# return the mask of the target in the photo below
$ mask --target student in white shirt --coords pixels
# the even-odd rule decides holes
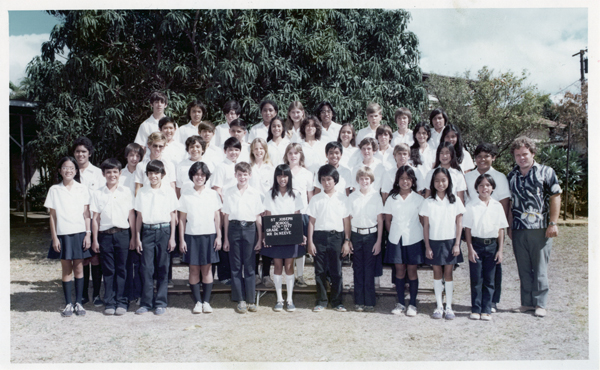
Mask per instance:
[[[299,143],[292,143],[287,146],[284,156],[284,163],[290,166],[292,172],[294,187],[301,195],[304,206],[302,211],[304,227],[303,234],[307,237],[309,218],[307,214],[308,209],[308,205],[314,194],[313,173],[305,168],[304,163],[304,155],[302,147]],[[307,287],[307,285],[303,278],[303,274],[305,261],[305,255],[296,259],[295,265],[296,276],[297,274],[296,285],[299,287]]]
[[[87,187],[91,192],[101,187],[105,182],[101,169],[91,164],[89,160],[95,151],[91,140],[86,137],[80,137],[73,142],[72,149],[73,155],[77,162],[79,170],[79,175],[81,184]],[[103,303],[99,296],[102,282],[102,274],[99,256],[92,251],[90,258],[84,258],[83,265],[84,282],[82,304],[85,305],[89,300],[88,292],[89,290],[90,266],[91,264],[91,272],[93,291],[93,304],[97,307],[102,307]]]
[[[286,136],[291,143],[300,143],[302,139],[301,139],[299,130],[302,121],[305,117],[305,111],[302,103],[298,101],[292,102],[288,108],[287,115],[285,123]]]
[[[300,244],[271,246],[265,244],[261,251],[262,257],[268,257],[274,260],[274,275],[273,279],[276,290],[277,298],[277,302],[273,309],[276,313],[283,310],[283,302],[282,289],[283,279],[282,274],[285,263],[286,285],[287,294],[286,305],[286,309],[289,313],[295,311],[295,306],[292,299],[293,289],[295,281],[293,263],[296,258],[304,256],[306,252],[305,242],[307,237],[304,237],[304,243]],[[291,170],[288,165],[283,164],[276,167],[273,179],[273,186],[265,198],[263,203],[265,210],[265,216],[276,215],[299,214],[304,206],[302,200],[300,193],[294,190],[293,185],[293,178]]]
[[[216,126],[215,135],[215,146],[216,146],[222,149],[225,141],[231,136],[229,132],[230,127],[229,124],[234,120],[240,117],[242,111],[241,107],[238,102],[234,100],[230,100],[224,104],[222,111],[225,117],[225,123]]]
[[[369,167],[373,171],[375,178],[374,182],[371,186],[375,191],[380,192],[381,188],[381,183],[386,169],[382,162],[374,156],[378,149],[377,141],[373,138],[367,137],[359,145],[361,156],[362,154],[363,160],[359,164],[352,169],[352,179],[354,182],[353,187],[358,190],[359,186],[355,179],[356,178],[356,174],[359,168],[365,166]]]
[[[264,100],[260,103],[259,108],[263,122],[257,124],[252,127],[248,136],[248,142],[252,142],[255,138],[259,137],[266,140],[267,138],[269,125],[271,120],[278,114],[278,106],[274,101],[270,100]]]
[[[159,120],[165,116],[164,112],[168,104],[168,99],[166,95],[161,92],[156,91],[151,94],[149,101],[153,111],[152,115],[141,124],[136,135],[134,142],[140,145],[145,146],[147,142],[148,136],[154,132],[159,131],[158,124]]]
[[[215,135],[215,128],[212,123],[207,121],[203,121],[198,127],[201,138],[205,141],[206,145],[205,149],[203,153],[203,161],[206,163],[211,163],[215,167],[221,163],[225,158],[223,151],[223,146],[218,146],[215,144],[211,144],[212,140]]]
[[[269,132],[266,141],[268,144],[269,150],[269,154],[272,164],[276,166],[283,163],[283,157],[286,149],[290,142],[286,136],[283,121],[277,116],[272,119],[269,128]]]
[[[376,139],[378,143],[379,147],[378,152],[374,155],[378,156],[384,165],[389,168],[393,168],[395,166],[395,162],[393,157],[393,153],[394,147],[390,145],[392,136],[392,131],[390,126],[384,124],[379,126],[376,131]]]
[[[117,160],[113,158],[106,160],[100,165],[106,179],[106,185],[92,193],[90,205],[90,210],[94,213],[92,221],[92,250],[96,253],[100,253],[105,290],[104,299],[105,307],[104,314],[121,316],[127,312],[128,300],[125,291],[127,275],[127,262],[129,250],[135,248],[135,221],[133,193],[127,188],[119,184],[122,164]]]
[[[492,299],[494,295],[495,267],[503,261],[504,228],[509,227],[502,204],[490,197],[496,186],[494,179],[489,174],[483,174],[478,177],[475,183],[475,187],[479,195],[479,199],[473,199],[467,204],[464,218],[465,236],[469,252],[468,252],[470,272],[472,312],[470,318],[476,320],[481,319],[487,321],[491,320]]]
[[[367,107],[366,112],[369,125],[366,127],[358,131],[356,139],[356,143],[361,143],[363,139],[368,138],[376,138],[376,131],[380,124],[382,117],[382,109],[380,105],[376,103],[370,103]]]
[[[420,121],[415,127],[413,131],[413,136],[414,142],[411,146],[411,151],[410,158],[413,166],[417,168],[421,173],[424,178],[432,168],[436,158],[436,151],[429,143],[431,132],[429,124]]]
[[[337,142],[341,144],[343,148],[343,154],[340,160],[340,164],[350,168],[349,161],[358,150],[356,146],[356,134],[353,125],[350,123],[344,123],[341,127],[337,140]]]
[[[163,162],[159,160],[151,160],[146,166],[145,171],[150,184],[141,188],[135,198],[135,208],[137,212],[136,225],[136,248],[142,259],[141,267],[142,287],[142,293],[140,307],[135,313],[139,315],[147,313],[154,308],[154,315],[161,315],[166,312],[168,284],[169,253],[175,249],[176,243],[175,239],[177,219],[177,211],[179,204],[175,192],[161,180],[166,174]],[[154,294],[154,282],[153,275],[156,268],[156,294]]]
[[[241,149],[240,154],[238,158],[238,162],[250,162],[250,146],[248,142],[246,142],[247,130],[247,123],[240,118],[234,120],[229,123],[230,127],[229,134],[230,132],[230,137],[235,137],[241,144]],[[266,143],[266,139],[264,139]]]
[[[270,148],[265,140],[257,137],[250,146],[250,163],[252,167],[252,175],[249,184],[261,193],[261,201],[267,197],[273,185],[273,174],[275,170],[272,160]]]
[[[410,155],[410,149],[408,145],[403,143],[397,145],[394,149],[393,155],[396,165],[393,169],[388,169],[383,177],[381,190],[383,201],[385,205],[388,196],[395,184],[394,182],[399,168],[403,166],[411,166],[409,161]],[[425,181],[420,172],[415,168],[413,168],[416,179],[416,185],[417,192],[421,193],[425,188]]]
[[[430,127],[431,137],[429,142],[433,150],[436,150],[440,143],[441,139],[442,132],[449,120],[448,116],[445,111],[441,108],[437,108],[432,111],[429,116]]]
[[[395,110],[395,121],[398,128],[393,134],[391,143],[392,147],[402,143],[406,144],[410,147],[414,142],[413,135],[413,131],[408,128],[412,120],[412,113],[408,108],[402,107]]]
[[[307,168],[311,168],[315,165],[319,166],[324,164],[326,162],[325,153],[325,143],[320,140],[321,138],[322,128],[318,119],[314,116],[308,116],[303,120],[300,128],[300,132],[302,140],[302,144],[305,160],[305,165]]]
[[[153,160],[160,160],[163,164],[163,168],[165,171],[165,175],[161,179],[166,185],[172,187],[174,194],[175,192],[176,172],[172,162],[168,160],[163,160],[162,154],[166,144],[166,137],[160,132],[153,132],[148,138],[147,145],[150,149],[150,153],[137,167],[135,175],[136,189],[136,196],[141,187],[150,185],[149,179],[145,172],[148,163]]]
[[[145,151],[144,147],[136,143],[131,143],[126,146],[125,151],[125,157],[127,161],[127,165],[122,169],[120,178],[119,179],[120,184],[130,189],[133,195],[135,195],[136,186],[135,185],[135,173],[137,166],[145,155]]]
[[[336,141],[328,142],[325,148],[327,158],[327,163],[335,167],[339,174],[339,180],[335,187],[336,190],[348,196],[354,183],[352,179],[352,171],[348,168],[340,164],[340,161],[343,154],[343,146]],[[318,194],[322,189],[322,185],[317,180],[317,175],[320,166],[314,165],[310,170],[315,174],[314,187],[314,194]]]
[[[418,265],[423,264],[424,260],[423,228],[419,216],[419,211],[424,200],[422,196],[417,192],[417,172],[411,166],[403,165],[397,170],[390,196],[386,201],[384,209],[386,227],[389,232],[385,258],[384,263],[395,264],[395,284],[398,301],[391,314],[400,315],[404,312],[411,318],[417,315],[416,299],[419,285],[417,270]],[[408,310],[405,305],[405,286],[408,279],[410,297]]]
[[[328,302],[326,283],[326,278],[328,274],[331,280],[330,289],[331,304],[335,311],[346,313],[346,309],[343,305],[342,294],[343,283],[340,253],[343,258],[350,253],[352,249],[350,238],[351,229],[350,224],[350,215],[347,207],[345,195],[335,190],[335,185],[340,177],[337,171],[332,165],[323,165],[318,172],[318,176],[324,191],[314,196],[310,202],[308,212],[310,219],[308,229],[308,253],[314,257],[315,263],[315,277],[317,288],[317,300],[312,312],[320,312],[324,310]]]
[[[460,131],[458,127],[452,124],[448,123],[444,129],[441,136],[441,142],[450,142],[454,147],[457,159],[458,162],[463,173],[465,174],[472,170],[475,166],[471,156],[464,146],[462,138]]]
[[[504,174],[494,169],[492,165],[497,155],[497,150],[494,145],[487,143],[481,143],[475,150],[474,155],[477,166],[475,170],[465,174],[465,180],[467,184],[467,205],[471,199],[477,199],[477,192],[474,185],[477,178],[483,174],[488,174],[493,178],[496,185],[492,193],[491,197],[502,205],[507,219],[509,216],[511,194],[507,178]],[[497,306],[500,300],[501,294],[502,272],[502,264],[497,262],[494,280],[494,293],[492,299],[492,313],[496,312]]]
[[[176,139],[179,135],[177,133],[177,127],[174,121],[171,117],[163,117],[159,122],[159,130],[162,132],[166,139],[165,147],[162,153],[162,161],[170,161],[174,169],[184,159],[187,157],[186,149],[185,145],[180,142]]]
[[[426,263],[433,265],[434,285],[434,290],[437,306],[431,318],[441,319],[443,314],[448,321],[456,318],[452,309],[453,281],[453,266],[464,261],[460,248],[460,238],[462,230],[462,215],[465,211],[462,201],[452,192],[453,181],[449,171],[443,167],[439,167],[434,170],[431,180],[430,188],[435,190],[424,202],[418,215],[423,216],[423,228]],[[442,300],[442,293],[445,289],[446,295],[446,308],[444,312]],[[444,278],[445,283],[442,282],[442,273]]]
[[[248,185],[251,174],[251,165],[243,161],[235,165],[235,177],[237,181],[237,185],[229,188],[224,191],[222,211],[224,215],[224,236],[223,249],[229,252],[232,280],[232,300],[238,302],[236,309],[237,313],[256,312],[257,308],[255,301],[255,253],[261,249],[262,239],[262,223],[261,214],[264,210],[258,191]]]
[[[237,182],[235,175],[235,165],[239,162],[238,158],[240,154],[242,145],[236,137],[231,137],[226,140],[224,146],[225,160],[216,167],[214,175],[211,180],[213,190],[217,191],[223,201],[224,201],[223,194],[226,189],[234,186]]]
[[[188,177],[193,184],[193,189],[181,196],[179,204],[179,246],[183,262],[189,265],[189,284],[195,304],[192,312],[196,314],[205,313],[212,313],[212,308],[209,303],[213,284],[212,264],[220,262],[218,252],[221,248],[221,221],[220,210],[222,206],[220,198],[216,192],[206,186],[211,174],[207,165],[202,162],[194,162],[188,171]],[[202,280],[202,288],[203,296],[200,295],[200,280]]]
[[[355,312],[374,312],[376,303],[375,282],[376,260],[381,251],[381,245],[383,230],[383,203],[378,191],[371,188],[375,176],[371,169],[363,167],[357,171],[356,178],[360,188],[349,195],[347,202],[352,227],[351,238],[353,251],[354,291]]]
[[[206,143],[199,135],[194,135],[187,138],[186,143],[186,150],[189,157],[181,161],[176,168],[176,192],[179,200],[182,194],[186,192],[193,191],[194,184],[189,175],[189,170],[193,164],[201,161],[206,164],[211,173],[214,171],[214,165],[210,162],[204,162],[203,155],[206,147]],[[209,182],[207,177],[207,186],[210,188]]]
[[[315,114],[321,122],[322,128],[321,136],[320,140],[325,143],[337,140],[341,126],[341,125],[333,121],[337,119],[335,111],[330,103],[326,101],[319,104],[315,110]]]
[[[452,190],[453,194],[458,196],[464,204],[466,184],[463,174],[458,164],[454,150],[454,146],[448,142],[442,142],[437,150],[436,161],[433,169],[426,174],[425,181],[426,186],[425,195],[426,199],[434,191],[428,187],[432,180],[433,174],[438,167],[442,167],[448,170],[452,178],[453,185]]]
[[[185,145],[187,139],[191,136],[199,134],[198,125],[202,122],[202,118],[207,116],[207,111],[206,107],[203,103],[198,100],[194,100],[188,104],[187,111],[187,116],[189,120],[190,120],[188,124],[184,125],[179,128],[179,142],[183,145]]]
[[[74,311],[77,316],[84,316],[86,312],[82,305],[83,283],[83,259],[91,256],[90,250],[91,242],[91,231],[89,205],[90,194],[88,188],[80,183],[79,169],[75,158],[68,156],[59,160],[57,167],[60,182],[50,188],[44,204],[50,215],[50,229],[52,241],[48,254],[48,258],[61,260],[62,276],[62,286],[66,305],[61,314],[64,317],[71,317]],[[76,300],[74,305],[72,302],[72,292],[73,284],[70,273],[74,273]]]

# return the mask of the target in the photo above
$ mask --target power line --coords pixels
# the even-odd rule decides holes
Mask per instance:
[[[579,78],[578,80],[576,80],[572,83],[566,87],[553,94],[550,95],[556,95],[562,92],[563,91],[564,91],[573,85],[579,82],[580,82]]]

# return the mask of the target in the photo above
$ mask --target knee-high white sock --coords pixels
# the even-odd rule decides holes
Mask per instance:
[[[282,275],[275,275],[274,273],[273,280],[275,286],[277,298],[277,302],[283,302],[282,291]]]
[[[447,281],[445,282],[446,302],[446,309],[450,308],[451,309],[452,308],[453,290],[453,281]]]
[[[305,263],[305,256],[300,257],[302,258],[296,258],[295,261],[295,272],[297,277],[302,277]]]
[[[442,296],[442,294],[444,290],[444,286],[441,279],[439,280],[435,280],[434,278],[434,292],[436,300],[437,306],[437,308],[442,309],[443,309]]]
[[[286,299],[288,303],[292,303],[293,301],[292,297],[294,284],[295,280],[294,275],[286,275],[286,285],[287,295],[287,299]]]

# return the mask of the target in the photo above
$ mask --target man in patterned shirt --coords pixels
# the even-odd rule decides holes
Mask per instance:
[[[535,162],[536,147],[535,142],[526,137],[518,137],[512,142],[511,151],[517,164],[507,177],[511,193],[511,211],[509,215],[509,224],[508,235],[512,238],[515,257],[517,264],[521,288],[521,306],[517,311],[522,312],[535,310],[535,315],[543,318],[546,314],[547,297],[549,288],[547,270],[552,243],[552,238],[558,236],[558,229],[556,224],[558,220],[561,201],[560,195],[562,191],[555,173],[553,169]]]

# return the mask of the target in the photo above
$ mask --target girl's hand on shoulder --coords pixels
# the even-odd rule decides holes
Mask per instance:
[[[460,248],[458,244],[455,244],[452,249],[452,252],[453,256],[458,256],[460,253]]]
[[[433,259],[433,252],[431,248],[426,248],[426,258],[429,259]]]
[[[90,233],[86,232],[86,236],[84,238],[83,245],[83,249],[84,251],[89,249],[91,246],[91,238]],[[97,251],[96,253],[98,253]]]
[[[373,247],[372,251],[374,256],[379,255],[379,254],[381,251],[381,242],[376,242]]]
[[[180,244],[179,249],[180,253],[185,254],[187,251],[187,244],[184,240],[180,240]]]
[[[61,251],[61,246],[60,241],[57,237],[56,239],[52,241],[52,247],[55,252],[60,253]]]
[[[469,261],[473,263],[474,263],[478,262],[476,260],[479,258],[477,254],[473,249],[469,248],[468,257]]]
[[[96,242],[92,242],[92,251],[95,253],[100,253],[99,244]]]
[[[503,259],[503,253],[502,251],[498,251],[496,254],[495,258],[496,264],[498,264],[502,263]]]
[[[221,238],[217,237],[215,238],[214,247],[215,251],[217,251],[221,250],[222,247]]]

